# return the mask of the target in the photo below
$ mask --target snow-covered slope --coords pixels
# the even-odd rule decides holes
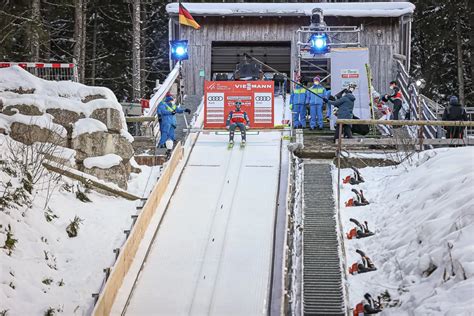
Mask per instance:
[[[354,250],[361,249],[373,260],[378,270],[374,272],[348,276],[350,306],[354,306],[363,299],[363,295],[368,292],[375,297],[388,289],[391,299],[390,308],[386,307],[383,314],[390,315],[472,315],[474,308],[474,147],[431,150],[421,153],[414,165],[405,164],[397,167],[371,168],[360,169],[366,182],[356,186],[343,185],[341,205],[354,195],[350,189],[355,188],[364,190],[364,194],[371,204],[363,207],[341,207],[341,215],[344,233],[348,232],[354,226],[348,219],[352,217],[360,221],[368,220],[369,228],[377,233],[374,237],[345,241],[348,266],[361,258]],[[353,173],[349,168],[341,171],[343,177]]]
[[[93,191],[84,193],[93,202],[82,202],[75,196],[79,188],[82,193],[86,189],[74,181],[63,178],[58,181],[46,171],[32,188],[31,193],[27,192],[28,186],[17,165],[13,165],[9,169],[11,158],[11,147],[18,144],[7,136],[0,135],[0,247],[4,246],[10,226],[10,239],[17,239],[11,252],[6,249],[0,249],[0,313],[7,310],[7,316],[44,315],[46,311],[54,309],[60,315],[89,315],[93,306],[92,294],[98,292],[105,277],[103,270],[113,264],[115,256],[113,249],[118,248],[123,244],[125,237],[123,230],[129,229],[132,221],[131,215],[136,213],[136,202],[99,194]],[[148,193],[158,176],[159,168],[142,167],[142,174],[132,174],[128,190],[132,193],[141,196]],[[77,237],[69,238],[65,229],[77,215],[81,220]],[[6,197],[14,195],[15,201],[8,201]],[[72,150],[64,149],[66,153],[73,154]],[[15,193],[18,187],[21,195]]]

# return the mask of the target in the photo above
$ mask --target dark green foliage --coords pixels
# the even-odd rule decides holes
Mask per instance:
[[[78,190],[76,192],[76,198],[80,200],[80,201],[85,203],[90,202],[92,202],[88,197],[85,192],[80,191],[78,187]]]
[[[42,283],[46,285],[49,285],[54,281],[50,278],[46,278],[42,280]]]
[[[58,218],[58,216],[52,212],[54,211],[50,210],[52,209],[48,207],[46,211],[44,213],[45,219],[49,222],[50,222],[54,219]]]
[[[77,216],[75,216],[75,217],[70,223],[67,227],[66,230],[67,233],[70,238],[76,237],[78,233],[79,229],[79,225],[82,224],[83,220]]]
[[[15,239],[11,228],[10,224],[8,224],[6,232],[7,237],[6,238],[3,248],[7,250],[7,254],[10,255],[11,255],[16,246],[18,239]]]

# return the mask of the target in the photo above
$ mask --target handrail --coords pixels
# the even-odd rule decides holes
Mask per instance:
[[[380,125],[401,126],[405,125],[410,126],[447,126],[470,127],[474,127],[474,121],[439,121],[417,120],[418,121],[410,120],[374,120],[368,119],[370,120],[354,119],[337,119],[335,124],[358,125]]]

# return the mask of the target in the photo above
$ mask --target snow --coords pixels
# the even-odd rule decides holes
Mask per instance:
[[[35,76],[18,66],[11,66],[13,67],[1,68],[0,71],[0,92],[19,89],[27,90],[34,89],[34,94],[44,95],[54,97],[61,97],[81,101],[86,97],[92,95],[101,95],[110,100],[117,101],[117,100],[114,94],[110,89],[102,87],[92,87],[70,81],[51,81],[42,79]]]
[[[73,129],[72,137],[74,138],[80,135],[87,133],[102,132],[106,132],[107,128],[105,124],[95,119],[89,118],[83,118],[85,119],[80,119],[74,124]]]
[[[107,88],[101,87],[91,87],[79,83],[68,81],[51,81],[38,78],[18,66],[14,66],[0,69],[0,103],[5,107],[19,105],[32,105],[45,114],[48,109],[60,109],[75,112],[89,118],[96,109],[113,109],[119,111],[124,129],[120,134],[130,142],[133,142],[133,138],[126,130],[126,123],[122,108],[112,91]],[[102,97],[100,98],[91,100],[85,103],[83,101],[88,97],[98,95]],[[6,126],[8,131],[8,125],[0,116],[0,127]],[[19,89],[26,90],[35,89],[23,94],[15,93]]]
[[[348,221],[351,217],[361,221],[367,220],[370,229],[375,231],[376,235],[368,238],[344,241],[348,267],[360,258],[355,249],[362,249],[374,262],[378,271],[348,277],[350,306],[354,307],[367,291],[375,297],[386,290],[391,294],[392,303],[399,299],[399,304],[384,310],[384,315],[471,315],[474,304],[474,256],[473,248],[474,224],[474,205],[472,185],[474,181],[474,147],[469,147],[441,149],[422,152],[411,165],[407,162],[397,167],[364,168],[360,170],[366,182],[357,186],[343,185],[341,189],[341,215],[344,234],[355,226]],[[352,188],[361,188],[371,204],[363,207],[343,207],[345,201],[353,197]],[[343,169],[340,174],[342,178],[353,173],[350,169]],[[433,263],[437,268],[428,276],[425,271]],[[334,179],[337,184],[337,170],[334,171]]]
[[[113,249],[121,246],[126,239],[122,231],[130,228],[132,222],[131,215],[135,215],[138,201],[130,201],[110,196],[106,196],[93,191],[87,194],[93,203],[84,203],[75,198],[76,182],[63,177],[47,206],[59,217],[47,222],[44,216],[47,188],[37,187],[31,208],[25,207],[0,211],[0,245],[3,245],[6,236],[4,227],[11,225],[14,236],[18,241],[12,255],[8,256],[4,249],[0,249],[0,311],[8,310],[8,316],[25,315],[43,315],[49,307],[62,309],[62,313],[55,313],[61,315],[90,315],[93,305],[92,293],[97,293],[104,279],[103,269],[113,265],[115,258]],[[142,174],[132,174],[128,191],[139,196],[147,196],[159,173],[159,167],[141,166]],[[80,225],[78,236],[74,238],[68,238],[65,228],[76,215],[85,221]],[[0,135],[0,153],[8,152],[7,140],[8,136]],[[0,171],[0,183],[9,180],[5,173]],[[49,286],[41,282],[50,277],[52,282]],[[72,186],[72,193],[63,188],[65,184]],[[61,279],[65,284],[60,286]],[[2,160],[6,157],[0,154]]]
[[[250,136],[245,149],[241,150],[237,144],[231,151],[226,148],[227,136],[200,134],[167,210],[127,310],[128,315],[162,314],[167,315],[187,314],[242,315],[266,314],[272,260],[273,230],[279,171],[280,132],[262,132],[257,136]]]
[[[125,129],[121,129],[120,131],[120,135],[126,139],[131,143],[134,141],[134,137]]]
[[[350,3],[350,6],[346,3],[182,3],[191,14],[197,16],[210,16],[214,15],[223,16],[231,15],[242,16],[303,16],[301,15],[311,16],[313,8],[321,8],[326,16],[376,17],[398,17],[407,14],[413,14],[415,6],[408,2],[361,2],[359,3]],[[174,15],[178,14],[178,3],[171,3],[166,6],[167,12]]]
[[[86,158],[83,162],[84,166],[89,169],[96,167],[97,168],[104,169],[108,169],[118,165],[122,162],[123,159],[119,156],[115,154],[105,154],[107,155]]]

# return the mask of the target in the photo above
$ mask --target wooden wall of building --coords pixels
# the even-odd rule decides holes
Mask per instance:
[[[200,31],[189,27],[180,27],[181,34],[180,38],[189,40],[189,48],[190,60],[184,63],[184,76],[186,93],[193,95],[203,95],[204,80],[211,80],[211,50],[213,41],[247,41],[251,42],[272,41],[292,41],[292,59],[296,57],[296,31],[300,26],[309,24],[309,17],[262,17],[195,17],[201,25]],[[396,75],[393,60],[393,53],[400,53],[400,41],[399,18],[358,18],[328,17],[326,20],[328,25],[343,25],[358,26],[363,24],[363,30],[361,36],[361,46],[369,48],[374,87],[380,92],[385,92],[388,88],[388,82],[395,79]],[[205,71],[205,78],[199,76],[200,69]],[[296,64],[296,62],[292,62],[292,71]]]

